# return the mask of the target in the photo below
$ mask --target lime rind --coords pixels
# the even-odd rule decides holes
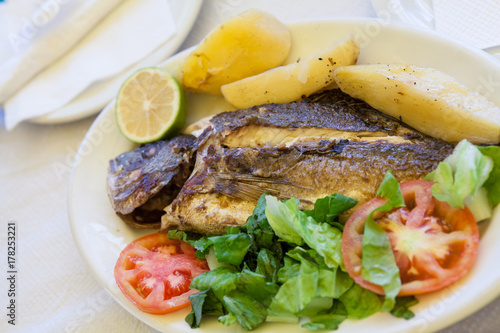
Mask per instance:
[[[177,134],[184,128],[187,116],[186,97],[184,90],[178,81],[166,69],[158,67],[147,67],[138,70],[128,77],[123,83],[118,92],[115,104],[115,116],[119,130],[127,139],[135,143],[142,144],[168,138]],[[157,73],[168,81],[167,85],[173,89],[173,99],[171,103],[172,107],[172,116],[169,121],[162,125],[161,128],[156,135],[149,135],[145,137],[135,135],[126,130],[121,115],[120,104],[121,106],[120,100],[122,97],[123,90],[131,80],[134,80],[139,74],[144,72]]]

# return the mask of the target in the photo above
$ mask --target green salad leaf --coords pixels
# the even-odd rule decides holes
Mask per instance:
[[[299,274],[300,270],[300,264],[296,261],[291,259],[291,258],[287,256],[285,257],[284,258],[284,265],[278,270],[277,274],[278,282],[279,284],[283,284],[288,280]]]
[[[305,249],[297,247],[286,253],[289,257],[296,261],[293,265],[290,262],[281,269],[289,272],[290,267],[298,267],[298,272],[289,276],[280,288],[269,307],[268,321],[277,321],[296,322],[299,317],[313,317],[319,313],[328,314],[332,307],[334,302],[334,298],[338,298],[348,290],[355,282],[344,272],[337,267],[333,270],[328,268],[322,256],[317,253],[314,249]]]
[[[399,187],[399,184],[390,171],[388,171],[385,176],[383,181],[378,190],[377,196],[389,199],[386,204],[374,210],[366,219],[365,224],[362,245],[362,278],[368,281],[381,286],[384,290],[385,294],[385,301],[381,311],[386,312],[391,310],[395,304],[395,299],[401,287],[401,282],[399,274],[399,269],[396,263],[389,238],[385,231],[374,221],[374,214],[377,212],[387,212],[396,207],[401,207],[405,205],[403,197]]]
[[[298,210],[298,203],[296,199],[292,199],[282,202],[273,196],[266,196],[266,205],[265,214],[271,227],[276,235],[282,240],[288,243],[294,244],[299,246],[304,244],[304,240],[297,231],[299,222],[299,218],[296,213]]]
[[[417,304],[418,300],[413,296],[402,296],[404,297],[400,297],[396,298],[396,303],[394,307],[391,311],[392,315],[399,318],[403,318],[408,320],[414,317],[415,314],[409,309],[412,306]]]
[[[219,267],[214,270],[202,274],[194,278],[191,283],[190,288],[199,290],[207,295],[213,294],[217,300],[211,299],[211,303],[219,302],[222,306],[224,315],[220,316],[218,320],[226,325],[230,325],[236,321],[246,330],[252,330],[266,319],[267,315],[267,308],[278,289],[278,284],[267,282],[264,276],[244,269],[240,272],[234,269],[223,267]],[[193,296],[192,312],[187,316],[186,320],[193,328],[199,326],[199,317],[200,309],[205,310],[206,296],[201,296],[200,300]],[[212,303],[209,308],[220,308]],[[217,312],[213,313],[217,315],[221,313]]]
[[[316,221],[329,223],[334,224],[334,226],[340,225],[336,221],[341,214],[346,211],[353,207],[357,204],[357,200],[343,195],[339,193],[335,193],[335,194],[316,200],[313,210],[308,210],[304,211],[305,214],[312,217]]]
[[[301,245],[305,243],[324,257],[327,265],[332,268],[339,266],[343,266],[341,246],[342,234],[341,230],[325,222],[321,223],[316,222],[311,216],[299,210],[298,204],[298,200],[292,199],[281,202],[275,197],[267,195],[266,200],[267,204],[266,215],[272,228],[280,238],[290,243]]]
[[[334,301],[333,306],[329,310],[325,311],[321,311],[314,315],[310,317],[310,322],[303,325],[301,327],[313,330],[334,330],[338,329],[340,324],[349,316],[346,309],[342,302],[338,301]]]
[[[283,258],[282,242],[278,241],[278,237],[274,232],[268,221],[265,213],[266,207],[266,194],[263,194],[259,199],[252,215],[248,219],[245,225],[238,227],[238,231],[245,233],[250,237],[250,246],[244,261],[250,269],[255,270],[259,264],[259,256],[263,256],[260,251],[264,249],[269,250],[265,254],[270,257],[271,256],[280,262]],[[260,265],[262,269],[262,261]],[[277,266],[276,270],[280,268]]]
[[[197,250],[196,255],[200,258],[205,259],[211,247],[212,247],[217,261],[221,263],[228,263],[237,266],[241,264],[246,255],[251,243],[250,236],[245,233],[233,233],[220,236],[204,237],[192,239],[190,235],[181,231],[170,230],[167,235],[171,239],[179,239],[187,242]]]
[[[357,284],[353,284],[351,288],[346,292],[340,296],[339,300],[343,303],[346,308],[349,317],[354,318],[360,319],[368,317],[373,314],[381,310],[382,304],[377,294],[363,288]]]
[[[217,299],[215,295],[211,290],[208,289],[189,296],[189,299],[191,303],[192,311],[193,312],[189,313],[185,319],[191,328],[198,328],[200,324],[203,315],[209,315],[220,316],[224,315],[224,309],[222,303]]]
[[[493,167],[490,173],[488,178],[483,186],[487,191],[488,198],[490,203],[492,207],[496,207],[500,202],[500,146],[486,146],[484,147],[478,147],[482,154],[492,159]]]
[[[241,264],[250,246],[250,238],[247,234],[243,233],[236,234],[232,234],[220,236],[208,237],[213,243],[213,247],[215,255],[218,261],[224,263],[228,263],[237,266]]]
[[[269,249],[263,248],[259,253],[257,259],[257,265],[255,269],[255,272],[264,276],[266,279],[268,281],[276,283],[278,279],[278,271],[281,266],[279,261],[273,254]]]
[[[169,230],[167,234],[168,238],[172,240],[181,240],[185,242],[187,242],[192,245],[192,239],[195,238],[202,238],[200,237],[202,236],[198,237],[192,235],[188,235],[186,232],[177,230]]]
[[[475,218],[478,222],[487,218],[491,217],[492,210],[488,196],[487,189],[493,190],[490,200],[498,203],[497,200],[491,200],[491,197],[495,197],[495,192],[498,193],[497,189],[500,184],[498,176],[491,179],[488,183],[488,187],[483,187],[486,183],[493,168],[494,163],[492,157],[488,156],[490,154],[499,158],[498,150],[494,148],[491,149],[481,148],[487,153],[483,154],[481,149],[464,139],[455,148],[452,154],[439,164],[436,170],[427,175],[424,179],[436,182],[432,188],[432,193],[434,197],[441,201],[448,202],[450,206],[462,208],[466,205],[471,211]]]

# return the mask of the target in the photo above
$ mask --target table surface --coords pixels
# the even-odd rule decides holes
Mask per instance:
[[[8,282],[4,276],[0,280],[0,302],[2,309],[0,323],[0,332],[156,332],[126,312],[96,281],[78,252],[70,232],[67,207],[67,195],[71,168],[81,141],[94,120],[95,116],[66,124],[54,125],[41,125],[24,123],[9,132],[5,130],[0,113],[0,209],[1,213],[0,247],[4,253],[7,247],[7,224],[15,221],[17,246],[16,261],[17,268],[16,295],[16,326],[8,324],[6,314]],[[206,0],[191,32],[178,51],[183,50],[198,43],[210,30],[229,17],[251,7],[260,8],[273,14],[283,21],[288,21],[305,18],[352,17],[377,17],[370,0],[286,0],[275,1],[223,0]],[[469,317],[442,331],[447,333],[478,332],[498,332],[500,325],[500,297],[486,307]],[[3,257],[1,267],[7,272],[7,260]]]

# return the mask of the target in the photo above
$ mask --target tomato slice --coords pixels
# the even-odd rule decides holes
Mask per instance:
[[[402,285],[398,296],[422,294],[442,289],[459,279],[466,274],[474,262],[477,255],[479,236],[477,224],[472,215],[468,209],[451,208],[447,203],[439,201],[432,196],[431,189],[433,182],[418,180],[405,182],[400,184],[406,207],[398,208],[386,213],[375,214],[375,220],[388,234],[400,274]],[[362,249],[362,243],[365,220],[372,211],[386,203],[388,199],[376,197],[359,208],[347,221],[344,229],[342,246],[344,263],[349,274],[356,282],[365,288],[380,294],[384,294],[382,287],[364,280],[361,275]]]
[[[134,241],[124,248],[117,261],[114,272],[116,282],[123,294],[142,311],[154,314],[162,314],[172,312],[188,306],[190,304],[188,296],[198,291],[188,288],[193,278],[209,270],[207,262],[195,256],[195,249],[185,242],[168,238],[166,233],[160,232],[145,236]]]

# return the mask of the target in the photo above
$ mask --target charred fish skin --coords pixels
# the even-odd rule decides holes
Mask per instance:
[[[255,125],[267,127],[288,128],[325,128],[353,132],[363,132],[380,133],[396,135],[401,123],[378,112],[362,101],[354,99],[338,90],[334,89],[319,95],[314,95],[304,101],[285,104],[270,104],[253,107],[249,109],[222,113],[212,118],[214,132],[220,135],[233,132],[239,128],[250,125]]]
[[[198,142],[196,137],[189,135],[181,135],[169,140],[162,140],[146,144],[131,151],[121,154],[109,162],[107,182],[107,192],[113,207],[118,215],[128,224],[137,228],[159,228],[164,207],[171,203],[189,177],[193,168],[195,159],[194,155]]]
[[[387,117],[364,103],[348,96],[337,90],[333,90],[312,97],[305,101],[286,104],[269,104],[217,115],[211,120],[213,127],[208,138],[199,149],[194,172],[171,205],[166,208],[166,213],[162,219],[162,229],[175,228],[209,234],[223,234],[227,226],[243,224],[251,213],[259,196],[263,193],[270,193],[282,199],[294,197],[301,201],[301,208],[309,209],[316,199],[338,192],[356,199],[362,204],[374,196],[386,172],[390,169],[399,181],[421,178],[434,169],[454,149],[451,144],[424,135],[404,125],[401,121]]]

